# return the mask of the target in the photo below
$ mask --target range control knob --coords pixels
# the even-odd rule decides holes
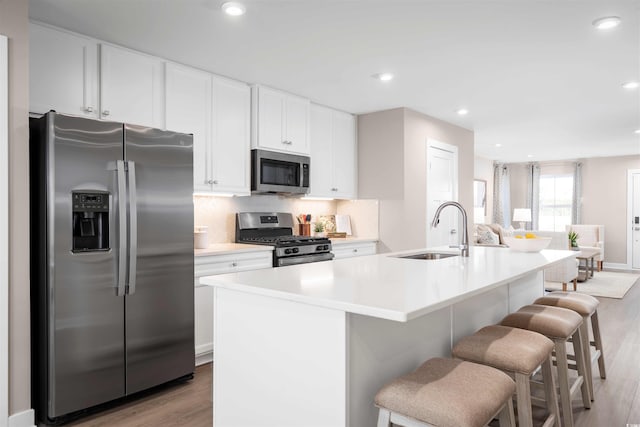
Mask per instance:
[[[329,245],[324,245],[323,248],[324,250],[328,250],[329,249]]]
[[[324,249],[324,246],[322,245],[320,245],[316,247],[316,251],[319,251]]]
[[[293,253],[297,253],[299,252],[299,248],[293,248],[292,251]]]
[[[285,249],[284,252],[286,254],[290,254],[292,253],[292,249]]]

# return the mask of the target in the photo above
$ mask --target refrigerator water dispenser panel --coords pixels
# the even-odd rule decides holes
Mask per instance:
[[[81,252],[104,251],[109,250],[109,193],[101,191],[73,191],[72,196],[73,205],[72,212],[73,223],[72,230],[73,235],[72,244],[72,252]]]

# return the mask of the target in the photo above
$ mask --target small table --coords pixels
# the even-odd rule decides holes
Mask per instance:
[[[600,249],[583,248],[579,248],[580,252],[575,258],[579,260],[578,271],[578,281],[583,282],[594,276],[595,269],[594,264],[594,257],[600,253]]]

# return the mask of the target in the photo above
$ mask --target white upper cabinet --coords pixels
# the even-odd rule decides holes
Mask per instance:
[[[193,134],[193,151],[194,191],[211,191],[212,169],[211,160],[212,156],[211,133],[212,107],[211,98],[211,74],[175,64],[166,63],[166,128],[173,131]]]
[[[250,102],[251,98],[250,87],[246,84],[213,76],[213,122],[212,133],[213,155],[213,176],[212,191],[244,195],[250,195]]]
[[[306,99],[262,86],[254,86],[253,91],[253,133],[252,148],[261,148],[309,155],[310,152],[309,123],[310,101]]]
[[[194,134],[194,192],[229,193],[239,195],[250,195],[250,89],[248,85],[215,76],[209,73],[176,64],[166,63],[166,121],[167,129]]]
[[[309,196],[348,199],[356,198],[356,178],[357,168],[355,118],[353,115],[312,104],[310,129],[311,139],[311,176],[310,180],[311,186]]]
[[[126,49],[104,44],[101,46],[100,113],[100,119],[111,120],[164,129],[164,103],[163,60]]]
[[[52,109],[58,112],[92,118],[98,118],[98,72],[97,68],[98,60],[97,54],[98,48],[97,41],[30,22],[30,103],[29,108],[31,112],[43,114]]]

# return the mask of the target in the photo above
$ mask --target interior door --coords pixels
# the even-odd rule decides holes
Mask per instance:
[[[640,173],[634,173],[632,176],[632,210],[631,214],[632,224],[631,223],[632,231],[632,269],[640,269]]]
[[[427,149],[427,247],[455,245],[459,244],[460,234],[463,230],[459,230],[459,211],[451,206],[446,208],[441,212],[439,226],[432,229],[431,224],[438,206],[447,201],[457,201],[457,188],[458,184],[457,173],[457,147],[435,141],[429,141]]]
[[[130,269],[125,307],[126,327],[126,393],[131,394],[192,373],[194,369],[194,276],[193,215],[192,136],[184,134],[130,125],[125,125],[125,158],[128,164],[129,206],[129,259],[136,267]]]

